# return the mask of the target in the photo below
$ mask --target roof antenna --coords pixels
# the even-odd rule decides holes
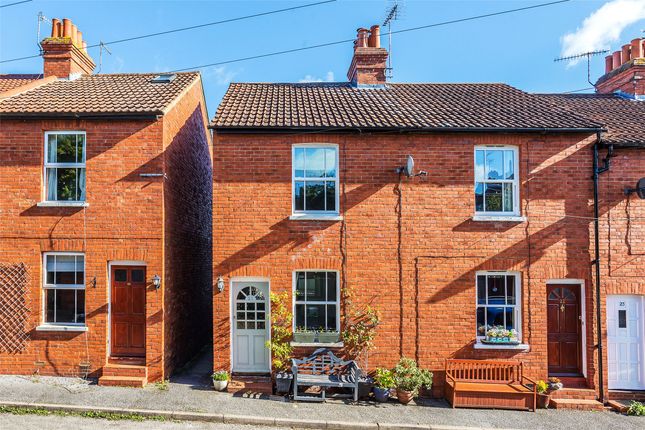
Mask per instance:
[[[595,84],[590,80],[590,57],[599,55],[610,52],[607,50],[597,50],[593,51],[590,51],[574,55],[564,57],[560,57],[553,60],[556,62],[571,60],[586,57],[587,61],[587,79],[590,85],[594,86],[595,88]]]
[[[44,21],[51,22],[43,13],[41,10],[37,15],[37,45],[42,56],[41,37],[41,23]]]
[[[388,66],[386,69],[386,78],[391,79],[393,75],[392,60],[392,53],[391,23],[399,18],[402,7],[398,0],[393,0],[391,5],[386,11],[386,17],[382,25],[388,27]]]
[[[109,55],[112,55],[111,51],[107,48],[106,44],[105,44],[101,41],[100,40],[99,46],[100,50],[99,55],[99,67],[96,73],[98,74],[101,72],[102,66],[102,55],[104,49]]]

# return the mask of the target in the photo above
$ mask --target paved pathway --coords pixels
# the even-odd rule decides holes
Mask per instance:
[[[158,410],[266,417],[361,423],[387,423],[481,427],[490,428],[554,429],[576,429],[585,430],[605,428],[636,429],[642,430],[645,426],[645,417],[629,417],[611,412],[595,412],[540,410],[536,413],[515,411],[464,409],[452,409],[443,401],[424,401],[418,406],[405,406],[394,402],[383,404],[364,402],[355,405],[339,401],[331,401],[327,403],[299,403],[265,399],[250,399],[212,391],[209,375],[211,367],[209,356],[204,356],[189,369],[171,380],[168,390],[162,391],[152,384],[144,389],[109,387],[102,387],[72,378],[0,376],[0,402],[21,402],[33,404],[52,404],[79,405],[123,409]]]

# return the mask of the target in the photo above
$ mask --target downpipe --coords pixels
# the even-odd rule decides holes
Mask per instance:
[[[613,145],[610,145],[607,156],[603,160],[603,166],[599,166],[599,146],[602,141],[601,132],[598,132],[596,141],[593,147],[593,189],[594,211],[594,250],[595,254],[593,263],[595,267],[595,281],[596,311],[598,344],[598,378],[600,389],[599,401],[604,404],[604,383],[603,348],[602,325],[601,284],[601,272],[599,250],[600,246],[599,239],[599,203],[598,199],[599,187],[599,175],[609,170],[610,166],[610,160],[613,155]]]

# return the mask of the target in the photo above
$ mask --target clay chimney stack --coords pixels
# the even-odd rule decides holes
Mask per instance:
[[[362,28],[357,29],[357,37],[354,43],[354,54],[347,75],[350,82],[356,86],[363,86],[384,85],[386,82],[386,73],[388,53],[386,49],[380,47],[380,27],[375,25],[369,30]]]
[[[91,74],[95,67],[95,64],[92,59],[87,53],[86,47],[87,45],[83,40],[83,35],[69,19],[65,18],[62,22],[58,19],[52,19],[52,30],[51,37],[43,39],[41,46],[43,51],[44,65],[44,77],[55,76],[59,78],[68,78],[83,75]]]
[[[629,97],[640,99],[645,99],[645,60],[644,56],[645,46],[645,39],[639,38],[633,40],[628,44],[623,45],[620,50],[614,52],[605,58],[605,74],[598,79],[595,86],[598,93],[613,93],[617,92]]]

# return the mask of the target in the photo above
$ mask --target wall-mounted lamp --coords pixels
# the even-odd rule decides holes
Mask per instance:
[[[225,285],[224,280],[222,276],[219,276],[217,280],[217,288],[220,293],[221,293],[224,291]]]
[[[624,192],[626,196],[632,193],[636,193],[640,199],[645,199],[645,178],[641,178],[637,183],[636,188],[625,188]]]
[[[156,274],[152,277],[153,284],[155,287],[155,289],[159,289],[161,284],[161,278]]]

